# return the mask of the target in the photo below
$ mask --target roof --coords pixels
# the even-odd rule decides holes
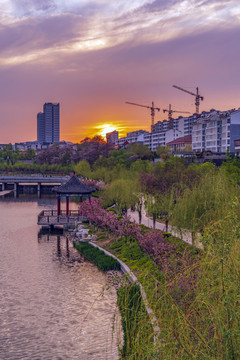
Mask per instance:
[[[55,187],[54,190],[55,191],[58,193],[63,194],[90,194],[95,191],[95,188],[94,187],[90,187],[81,182],[76,175],[73,175],[66,183],[58,187]]]
[[[192,144],[192,136],[183,136],[185,137],[180,137],[172,141],[167,143],[166,145],[168,146],[170,145],[185,144]]]

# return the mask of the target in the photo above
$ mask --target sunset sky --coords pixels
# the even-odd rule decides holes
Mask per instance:
[[[147,105],[154,101],[155,106],[166,109],[171,102],[173,109],[194,113],[194,97],[171,87],[174,84],[194,92],[197,86],[204,99],[200,106],[200,111],[214,109],[224,110],[240,107],[240,0],[158,0],[154,1],[140,0],[0,0],[0,133],[0,143],[18,142],[37,139],[36,114],[42,110],[44,102],[60,102],[60,115],[61,139],[78,142],[85,137],[102,133],[103,127],[111,126],[123,135],[128,131],[140,129],[150,130],[150,110],[135,106],[125,104],[126,101]],[[162,111],[156,114],[155,121],[163,120],[166,116]]]

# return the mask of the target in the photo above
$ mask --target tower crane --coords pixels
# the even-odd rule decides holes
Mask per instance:
[[[160,111],[160,108],[156,107],[154,107],[154,102],[152,102],[152,106],[143,105],[130,102],[126,102],[126,104],[134,105],[147,108],[151,110],[151,124],[154,125],[155,110]]]
[[[191,92],[180,87],[175,85],[172,86],[177,89],[178,89],[187,93],[191,95],[195,96],[196,113],[198,116],[199,114],[199,110],[200,100],[203,101],[204,99],[204,97],[199,94],[198,86],[196,89],[196,93]]]
[[[172,110],[171,105],[170,103],[169,105],[169,109],[163,109],[164,114],[166,112],[168,112],[168,117],[169,125],[170,129],[173,128],[172,120],[172,116],[173,112],[181,113],[190,114],[190,112],[180,111],[176,110]]]

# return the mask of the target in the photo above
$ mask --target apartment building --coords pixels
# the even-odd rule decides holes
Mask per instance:
[[[141,143],[149,147],[150,151],[155,151],[160,146],[164,146],[168,143],[180,137],[187,136],[191,136],[192,132],[192,125],[196,118],[194,114],[193,116],[187,118],[181,117],[172,120],[173,126],[172,130],[169,127],[169,123],[167,120],[159,121],[151,127],[151,133],[143,130],[134,131],[134,132],[127,133],[127,136],[123,138],[119,138],[116,142],[120,147],[127,143],[132,143],[136,142]]]
[[[191,151],[192,141],[192,137],[190,136],[183,136],[185,137],[180,137],[173,140],[168,143],[166,143],[166,147],[167,145],[171,150],[173,152],[183,152],[186,147],[190,147],[190,150],[188,151]]]
[[[176,129],[168,129],[170,130],[150,134],[150,137],[149,137],[145,135],[143,144],[148,146],[151,151],[156,151],[159,145],[160,146],[165,146],[166,144],[167,143],[181,136],[182,136],[180,131]]]
[[[107,143],[114,144],[118,141],[119,135],[118,131],[114,130],[115,131],[106,134],[106,137]]]
[[[144,143],[144,136],[151,133],[148,132],[143,130],[138,130],[133,132],[127,133],[127,136],[125,137],[120,138],[115,142],[118,146],[122,147],[126,142],[130,144],[133,143],[137,142],[140,143]]]
[[[190,139],[192,135],[192,152],[200,152],[209,150],[215,153],[225,152],[228,150],[234,154],[234,141],[240,139],[240,108],[237,110],[234,109],[226,111],[220,111],[212,109],[208,112],[204,111],[198,116],[194,114],[188,117],[180,117],[176,119],[172,119],[173,128],[169,129],[169,123],[167,120],[159,121],[151,127],[151,133],[141,130],[130,133],[128,133],[126,137],[118,139],[118,145],[121,146],[126,143],[140,142],[149,147],[150,151],[156,151],[158,146],[163,146],[174,141],[173,146],[178,138]]]
[[[236,110],[234,109],[226,111],[217,111],[213,109],[208,113],[205,112],[201,117],[194,122],[192,130],[192,148],[194,152],[200,151],[200,152],[208,150],[214,152],[225,152],[228,150],[234,154],[234,140],[240,139],[240,109]]]

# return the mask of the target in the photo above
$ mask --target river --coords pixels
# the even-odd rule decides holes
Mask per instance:
[[[42,209],[53,208],[56,201],[55,199],[34,199],[29,200],[6,198],[1,197],[0,202],[0,244],[1,248],[0,275],[0,359],[9,360],[23,359],[28,360],[58,360],[74,359],[87,360],[105,360],[118,359],[117,339],[119,332],[119,320],[116,315],[116,290],[108,287],[106,276],[93,265],[83,259],[73,247],[70,241],[64,236],[38,234],[37,215]]]

